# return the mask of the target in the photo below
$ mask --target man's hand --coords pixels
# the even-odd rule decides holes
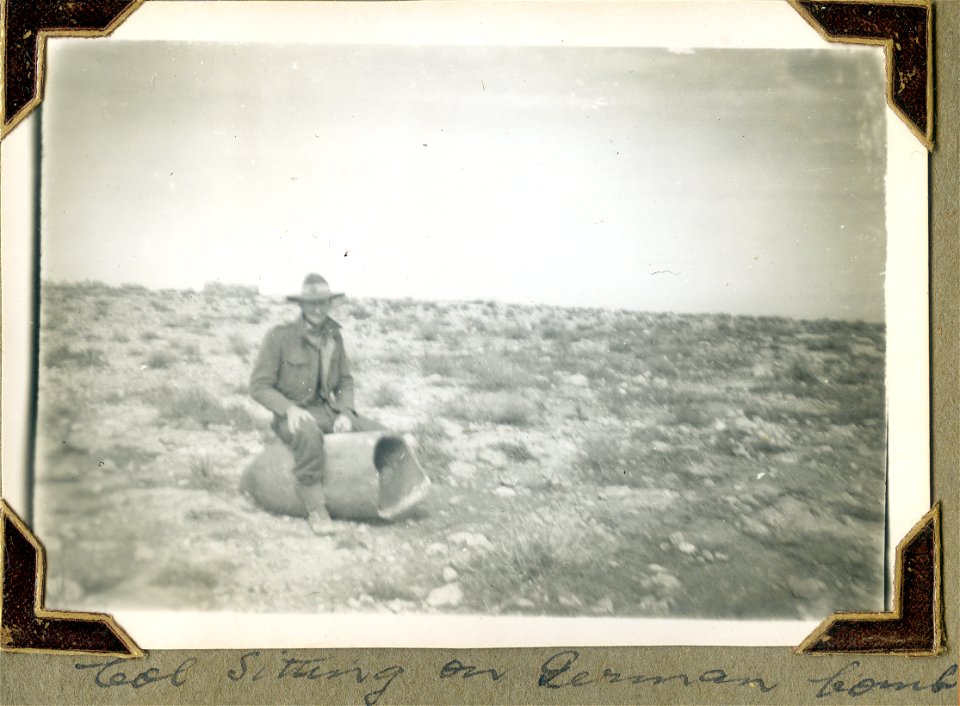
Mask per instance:
[[[299,428],[304,424],[317,424],[312,415],[305,409],[298,406],[291,406],[286,413],[286,418],[288,427],[292,433],[296,433]]]
[[[339,414],[335,420],[333,426],[333,431],[336,433],[344,433],[352,431],[353,427],[352,421],[348,415],[344,414]]]

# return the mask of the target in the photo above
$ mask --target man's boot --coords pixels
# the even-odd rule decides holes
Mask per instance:
[[[307,521],[312,531],[319,536],[327,536],[335,534],[339,531],[338,525],[332,520],[326,507],[323,483],[319,482],[308,486],[298,484],[298,492],[308,513]]]

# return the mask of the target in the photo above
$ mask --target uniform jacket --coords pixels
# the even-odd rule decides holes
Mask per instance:
[[[275,327],[268,332],[263,342],[250,379],[250,394],[258,402],[278,416],[284,416],[291,406],[296,405],[304,407],[321,404],[326,401],[334,411],[343,412],[354,410],[354,387],[349,363],[345,352],[339,324],[328,318],[330,344],[324,354],[307,340],[308,325],[302,317],[295,321]],[[321,359],[327,368],[321,376]]]

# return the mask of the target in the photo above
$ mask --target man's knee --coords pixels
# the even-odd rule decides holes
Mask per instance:
[[[358,415],[354,414],[351,415],[351,420],[353,424],[353,430],[358,432],[373,431],[385,431],[386,427],[378,421]]]
[[[324,434],[315,424],[301,424],[297,430],[292,433],[291,446],[308,451],[316,450],[317,451],[322,450],[324,446]]]

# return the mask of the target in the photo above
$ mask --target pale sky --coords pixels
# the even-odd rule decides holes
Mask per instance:
[[[883,318],[885,125],[882,59],[871,50],[697,50],[691,53],[639,48],[321,46],[72,40],[51,46],[43,112],[42,277],[198,289],[210,280],[255,285],[269,295],[296,291],[307,271],[322,272],[336,289],[355,296],[478,299],[659,311],[712,312],[879,320]]]

